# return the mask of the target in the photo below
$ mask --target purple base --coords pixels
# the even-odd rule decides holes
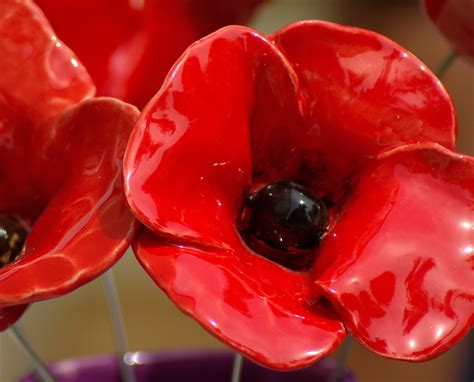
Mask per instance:
[[[129,353],[125,359],[133,364],[136,371],[137,382],[149,382],[153,381],[168,382],[230,382],[234,353],[226,351],[206,351],[176,351],[156,353]],[[119,366],[117,360],[113,355],[102,356],[60,361],[50,365],[50,370],[59,382],[121,382]],[[331,359],[325,359],[314,365],[305,369],[291,372],[279,372],[261,367],[245,359],[240,382],[327,382],[337,363]],[[346,370],[340,382],[356,382],[355,378]],[[31,374],[21,378],[18,382],[36,382],[35,377]]]

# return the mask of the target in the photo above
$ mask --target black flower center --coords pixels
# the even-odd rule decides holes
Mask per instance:
[[[0,215],[0,268],[1,268],[13,262],[17,257],[21,251],[25,242],[27,235],[27,231],[17,219],[9,216]]]
[[[264,187],[250,197],[244,211],[242,233],[248,245],[258,253],[278,263],[291,269],[300,269],[311,265],[314,254],[314,249],[318,246],[322,236],[327,229],[329,218],[328,211],[323,201],[305,187],[292,181],[277,181]]]

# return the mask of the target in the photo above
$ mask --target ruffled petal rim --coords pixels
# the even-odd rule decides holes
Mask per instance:
[[[179,238],[184,242],[198,242],[217,247],[228,248],[229,237],[234,235],[244,200],[253,185],[252,180],[265,173],[265,179],[285,177],[296,172],[303,157],[298,148],[304,125],[294,126],[295,121],[301,120],[301,107],[297,94],[296,76],[284,58],[263,36],[246,27],[232,26],[220,30],[191,46],[172,69],[161,90],[143,112],[130,138],[124,163],[126,195],[130,205],[136,216],[148,227],[162,236]],[[296,142],[286,149],[284,145],[273,145],[274,150],[266,156],[261,154],[270,140],[283,143]],[[270,158],[280,160],[272,174],[267,174],[272,164]],[[267,121],[262,116],[271,109],[273,118]],[[295,161],[283,160],[287,154],[294,154]]]
[[[1,214],[14,214],[30,222],[35,219],[47,203],[51,193],[57,187],[63,172],[61,165],[55,164],[55,171],[51,171],[51,164],[48,157],[50,146],[56,143],[57,133],[53,126],[55,121],[62,112],[94,94],[95,88],[86,70],[73,53],[57,38],[48,21],[37,6],[30,0],[5,0],[0,3],[0,74],[0,118],[2,122],[0,129],[0,210]]]
[[[197,320],[206,330],[256,362],[275,369],[288,370],[301,368],[313,363],[327,355],[337,347],[345,336],[345,328],[332,311],[311,296],[311,283],[307,274],[291,271],[249,252],[242,244],[235,243],[232,252],[214,248],[184,246],[164,241],[149,230],[143,230],[132,245],[138,260],[150,276],[180,309]]]
[[[305,165],[301,170],[301,175],[312,189],[331,195],[336,204],[340,203],[339,196],[348,177],[381,151],[401,145],[422,142],[435,142],[453,150],[457,129],[456,114],[451,99],[441,83],[420,60],[402,47],[386,37],[371,31],[322,21],[302,21],[291,24],[268,37],[291,64],[297,75],[305,106],[304,111],[308,132],[299,149],[306,153]]]
[[[63,0],[59,2],[55,0],[36,0],[57,32],[82,60],[90,72],[98,88],[98,94],[116,97],[142,108],[155,95],[173,64],[191,43],[226,25],[245,24],[248,19],[261,0],[191,0],[155,1],[103,0],[99,2],[92,0]],[[82,21],[79,29],[77,19]]]
[[[421,361],[433,358],[453,346],[474,324],[474,296],[472,288],[474,257],[474,158],[457,154],[435,144],[419,144],[404,146],[382,154],[361,176],[357,186],[340,219],[323,243],[314,270],[315,290],[326,296],[332,303],[348,329],[360,342],[373,351],[387,357],[412,361]]]
[[[70,109],[59,119],[54,129],[57,133],[56,143],[63,148],[61,152],[53,151],[57,154],[56,161],[62,164],[66,170],[65,178],[44,210],[33,225],[22,252],[16,262],[0,269],[0,303],[2,307],[42,300],[62,295],[84,284],[103,273],[119,259],[128,247],[138,227],[138,223],[129,210],[123,194],[122,160],[129,133],[139,114],[137,108],[114,99],[93,98]]]
[[[48,21],[38,7],[30,0],[2,0],[0,7],[0,55],[2,59],[0,63],[0,93],[6,94],[22,107],[23,114],[28,115],[35,127],[43,126],[52,121],[63,111],[67,108],[94,94],[95,88],[87,72],[72,51],[57,38]],[[48,127],[44,134],[50,137],[53,132]]]

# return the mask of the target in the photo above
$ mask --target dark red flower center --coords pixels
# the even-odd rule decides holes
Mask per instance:
[[[8,216],[0,215],[0,268],[1,268],[13,262],[17,257],[21,251],[25,242],[28,232],[20,222],[18,219]]]
[[[329,219],[328,209],[322,200],[305,187],[292,181],[281,180],[267,185],[250,197],[244,211],[241,232],[248,245],[256,252],[288,268],[297,270],[310,266],[313,260],[315,251],[328,225]]]

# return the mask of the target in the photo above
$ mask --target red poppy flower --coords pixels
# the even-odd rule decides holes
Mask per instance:
[[[163,80],[170,68],[189,44],[225,25],[245,23],[260,0],[102,0],[36,0],[60,36],[74,51],[88,69],[97,87],[99,95],[108,95],[122,99],[140,107],[144,106],[160,87]]]
[[[61,295],[82,285],[101,274],[117,261],[128,246],[136,226],[135,220],[127,208],[122,188],[122,159],[128,135],[138,114],[135,107],[110,99],[88,99],[94,94],[94,87],[86,71],[73,54],[56,36],[41,12],[31,1],[1,0],[0,6],[0,244],[2,267],[0,271],[0,329],[5,329],[19,317],[28,303]]]
[[[474,2],[471,0],[424,0],[424,4],[428,14],[431,19],[445,36],[454,46],[458,51],[474,59]]]
[[[207,330],[255,361],[274,368],[287,369],[303,367],[330,353],[342,340],[347,329],[363,344],[380,355],[414,361],[428,359],[451,347],[473,324],[474,159],[453,153],[456,123],[452,103],[439,81],[411,54],[383,36],[365,30],[316,21],[296,23],[268,37],[244,27],[227,27],[192,45],[172,69],[163,86],[143,112],[131,136],[124,161],[126,195],[135,214],[151,231],[143,231],[134,244],[134,251],[147,272],[180,308],[198,320]],[[319,219],[326,220],[322,226],[310,226]],[[308,235],[306,216],[312,216]]]

